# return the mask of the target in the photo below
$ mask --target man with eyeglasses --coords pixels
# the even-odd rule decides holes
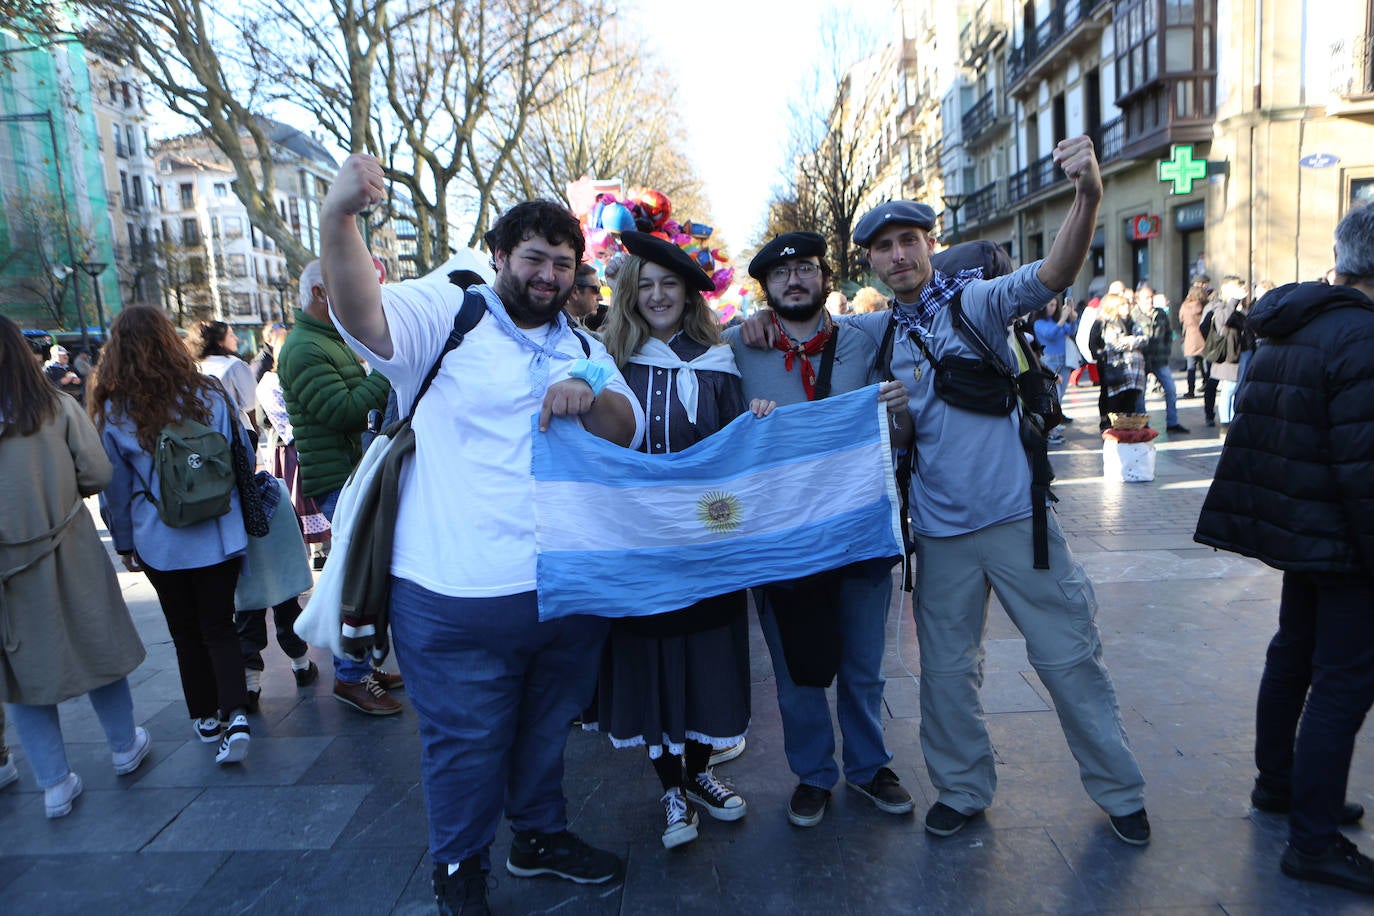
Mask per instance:
[[[893,757],[884,744],[882,722],[884,680],[881,672],[895,558],[853,564],[820,576],[769,585],[753,593],[773,665],[789,766],[800,782],[789,803],[788,819],[798,827],[813,827],[822,820],[833,788],[840,778],[826,684],[836,680],[836,704],[843,745],[844,775],[849,787],[882,811],[903,816],[913,810],[913,800],[888,765]],[[723,338],[731,345],[751,410],[816,400],[881,382],[875,371],[876,345],[863,332],[841,332],[823,306],[832,284],[824,237],[812,232],[791,232],[769,241],[749,264],[749,274],[760,283],[778,333],[774,347],[765,351],[743,345],[738,327],[727,330]],[[906,448],[912,433],[905,385],[897,381],[883,384],[878,393],[890,413],[893,447]],[[782,499],[825,499],[825,482],[817,480],[811,493],[779,494]]]

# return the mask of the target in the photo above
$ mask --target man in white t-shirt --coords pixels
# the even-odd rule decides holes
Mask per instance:
[[[436,897],[441,911],[484,910],[490,847],[503,809],[515,832],[506,869],[517,877],[551,874],[581,883],[610,882],[622,869],[618,857],[590,846],[567,830],[562,754],[570,722],[590,699],[607,622],[578,616],[541,623],[537,611],[531,442],[556,417],[577,418],[592,434],[631,447],[642,437],[643,414],[601,343],[576,333],[562,312],[583,254],[582,228],[565,207],[546,200],[518,204],[499,219],[485,238],[497,273],[493,284],[470,287],[487,305],[481,321],[445,359],[412,419],[418,449],[402,476],[393,555],[390,620],[395,647],[421,725],[422,765]],[[370,155],[346,159],[322,207],[322,262],[333,318],[345,340],[394,386],[402,412],[409,407],[449,333],[464,296],[459,288],[414,281],[381,287],[354,217],[384,200],[383,169]]]

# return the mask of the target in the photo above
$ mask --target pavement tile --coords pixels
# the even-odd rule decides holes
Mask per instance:
[[[50,820],[45,817],[42,797],[35,793],[4,793],[0,799],[0,858],[27,855],[90,854],[108,852],[132,852],[141,850],[202,793],[201,788],[153,789],[130,788],[125,790],[87,790],[75,801],[73,811],[66,817]]]
[[[227,853],[88,853],[81,857],[79,871],[74,871],[70,856],[47,856],[23,859],[28,868],[15,880],[6,884],[0,876],[4,912],[15,914],[137,913],[141,916],[160,916],[196,911],[184,909],[227,858]],[[0,858],[0,875],[4,869],[4,860]]]
[[[242,763],[231,766],[216,765],[214,757],[218,745],[203,743],[195,738],[185,741],[180,747],[151,769],[138,783],[141,787],[202,786],[210,788],[248,786],[288,786],[298,781],[333,739],[326,737],[307,737],[283,738],[254,735],[248,756]]]
[[[327,849],[334,843],[369,791],[367,785],[340,786],[207,788],[169,824],[147,848],[154,851],[170,851]]]
[[[265,914],[326,913],[336,916],[370,916],[391,911],[402,895],[420,854],[415,848],[370,847],[366,848],[318,849],[299,852],[257,851],[234,852],[187,903],[185,913],[208,914],[261,913]]]

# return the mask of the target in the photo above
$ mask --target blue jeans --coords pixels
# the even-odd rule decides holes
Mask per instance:
[[[1374,591],[1374,581],[1362,575],[1284,572],[1278,629],[1269,646],[1258,695],[1255,757],[1260,785],[1279,794],[1291,793],[1290,842],[1302,852],[1314,855],[1324,852],[1336,840],[1356,736],[1374,700]]]
[[[882,672],[886,626],[892,590],[890,571],[870,574],[861,566],[841,580],[839,616],[842,647],[836,682],[836,712],[843,741],[844,777],[852,783],[870,782],[877,770],[893,760],[884,743],[882,722],[884,679]],[[800,782],[828,790],[838,782],[839,772],[834,756],[836,742],[825,688],[796,686],[789,675],[776,619],[761,588],[753,591],[763,633],[772,659],[789,766]]]
[[[346,683],[357,683],[361,681],[371,673],[371,664],[369,660],[357,661],[333,655],[334,672],[337,679]],[[315,500],[322,514],[332,523],[341,489],[331,491]]]
[[[8,713],[18,734],[31,768],[40,787],[47,788],[61,783],[70,771],[56,705],[38,705],[8,704]],[[113,753],[121,753],[132,749],[135,739],[135,728],[131,695],[127,679],[122,677],[116,681],[90,691],[87,695],[106,734],[108,745]]]
[[[465,599],[438,595],[404,579],[393,578],[390,611],[395,650],[406,677],[407,692],[419,718],[422,747],[421,773],[428,816],[431,855],[435,864],[456,864],[476,855],[489,870],[489,851],[503,809],[514,830],[553,833],[567,828],[566,801],[562,790],[563,754],[570,723],[590,702],[608,624],[604,619],[578,616],[539,622],[536,592],[501,597]]]
[[[1150,368],[1149,372],[1155,376],[1164,392],[1166,407],[1166,426],[1170,427],[1179,425],[1176,388],[1170,367],[1166,364]],[[1145,390],[1141,389],[1137,402],[1137,412],[1146,413],[1145,398]]]

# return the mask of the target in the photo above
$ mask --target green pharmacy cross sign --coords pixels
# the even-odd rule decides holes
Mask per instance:
[[[1193,189],[1193,183],[1206,177],[1208,169],[1206,160],[1193,159],[1193,147],[1189,145],[1172,145],[1170,159],[1159,162],[1158,167],[1159,180],[1163,182],[1173,182],[1173,188],[1171,193],[1177,195],[1190,194]]]

